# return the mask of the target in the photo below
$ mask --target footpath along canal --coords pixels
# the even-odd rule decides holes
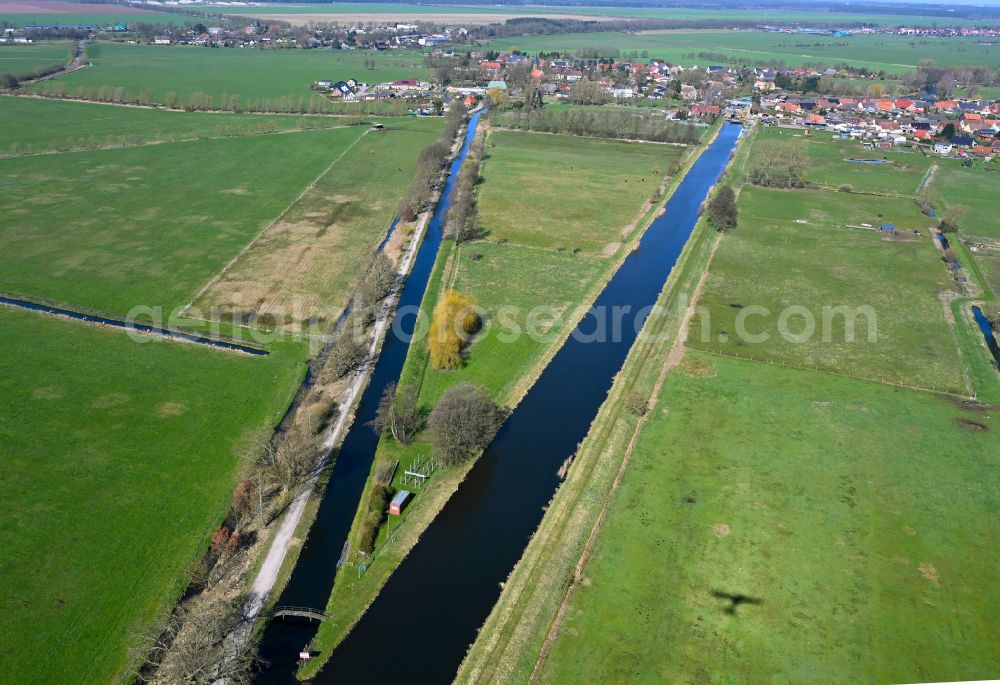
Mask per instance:
[[[360,400],[353,423],[337,453],[317,515],[289,580],[276,605],[318,608],[325,607],[333,585],[336,571],[364,485],[370,471],[379,439],[370,426],[385,387],[398,380],[416,322],[416,312],[419,308],[443,237],[443,223],[452,198],[452,190],[475,134],[481,112],[475,112],[471,116],[463,144],[449,169],[449,175],[397,304],[396,316],[386,337],[369,383]],[[256,683],[293,683],[298,653],[315,634],[316,625],[276,621],[267,625],[261,642],[260,655],[265,664],[255,678]]]
[[[513,413],[457,491],[383,589],[368,611],[331,657],[329,663],[311,683],[447,683],[452,680],[463,657],[500,592],[500,585],[518,560],[559,483],[556,470],[581,442],[696,224],[703,201],[724,170],[742,132],[740,125],[726,123],[713,143],[693,165],[657,219],[645,233],[638,250],[630,254],[585,317]],[[301,573],[332,575],[334,564],[314,565],[303,556]],[[284,648],[295,651],[306,643],[301,637]],[[339,547],[328,551],[328,560],[339,554]],[[609,325],[617,319],[621,323],[618,333]]]

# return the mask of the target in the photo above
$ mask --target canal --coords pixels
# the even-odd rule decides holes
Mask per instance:
[[[330,595],[338,563],[365,483],[371,468],[379,438],[368,424],[375,416],[379,401],[386,386],[398,380],[408,349],[408,342],[416,322],[415,312],[419,307],[443,237],[443,224],[457,177],[477,128],[480,111],[471,116],[462,147],[452,163],[438,204],[433,214],[397,304],[398,315],[386,337],[368,385],[362,395],[353,423],[337,453],[317,515],[288,583],[280,597],[277,605],[302,606],[323,610]],[[298,653],[315,634],[315,625],[275,621],[268,625],[262,638],[260,656],[267,663],[255,677],[257,683],[293,683]]]
[[[559,483],[556,470],[584,438],[651,307],[655,303],[698,218],[702,202],[727,165],[742,130],[739,125],[726,123],[713,143],[693,165],[667,204],[666,210],[647,230],[638,249],[629,255],[581,323],[513,413],[457,491],[313,683],[446,683],[452,680],[467,649],[500,593],[500,586],[521,555]],[[325,565],[304,557],[297,572],[313,577],[323,588],[323,601],[334,569],[331,560],[338,555],[346,527],[331,539]],[[621,335],[606,335],[601,320],[612,320],[621,315]],[[314,603],[318,597],[304,595],[281,603]],[[293,653],[306,643],[301,637],[283,647]],[[351,497],[351,514],[357,497]]]

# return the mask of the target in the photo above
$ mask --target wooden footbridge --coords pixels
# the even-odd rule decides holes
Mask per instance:
[[[289,617],[305,618],[310,620],[323,621],[331,620],[331,616],[321,611],[307,607],[285,606],[280,606],[275,609],[272,616],[273,619]]]

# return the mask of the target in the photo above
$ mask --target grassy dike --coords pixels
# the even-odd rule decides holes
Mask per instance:
[[[475,463],[474,459],[447,469],[439,470],[410,505],[404,518],[378,551],[376,559],[368,564],[366,571],[360,577],[354,565],[345,565],[339,569],[326,611],[333,619],[322,623],[310,648],[316,655],[299,669],[297,677],[304,680],[316,675],[334,650],[362,616],[395,570],[417,543],[420,537],[462,482]],[[566,324],[558,340],[545,350],[526,376],[496,399],[500,403],[511,408],[516,405],[541,374],[585,313],[589,305],[600,293],[671,196],[692,165],[714,140],[720,128],[720,123],[684,161],[678,173],[667,182],[663,196],[643,213],[632,234],[611,260],[606,271],[587,294],[586,302]],[[462,250],[452,240],[443,240],[420,308],[428,318]],[[428,356],[424,338],[414,336],[401,375],[401,381],[420,387],[428,366]],[[363,514],[361,508],[356,513],[349,539],[354,539]],[[384,437],[378,450],[384,453],[399,447]],[[364,504],[372,485],[376,458],[361,500]]]
[[[529,682],[550,628],[576,578],[586,552],[597,531],[606,506],[620,478],[645,419],[635,417],[626,410],[626,402],[635,395],[654,400],[672,360],[671,353],[685,318],[684,311],[693,299],[720,238],[703,216],[698,222],[658,300],[658,307],[644,325],[643,333],[630,352],[573,463],[566,481],[554,496],[541,523],[521,559],[505,583],[502,593],[458,672],[457,682]],[[750,146],[745,138],[725,179],[738,177],[742,151]]]

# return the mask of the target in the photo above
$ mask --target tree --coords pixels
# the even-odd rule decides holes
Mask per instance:
[[[376,418],[370,423],[375,431],[381,435],[386,429],[398,443],[410,444],[419,428],[420,420],[420,414],[417,390],[411,386],[403,386],[399,388],[391,382],[385,389],[377,409]]]
[[[337,380],[360,366],[367,359],[368,350],[359,337],[353,314],[344,325],[337,339],[331,347],[325,364],[320,374],[320,382],[325,383]]]
[[[455,291],[447,291],[435,307],[432,318],[428,340],[428,346],[432,367],[436,369],[450,369],[458,367],[462,361],[461,351],[472,335],[478,331],[481,325],[481,319],[476,309],[476,301],[472,298]]]
[[[710,219],[719,232],[734,229],[738,223],[738,212],[735,194],[731,186],[721,186],[712,197],[708,207]]]
[[[429,416],[428,426],[434,450],[435,460],[442,466],[450,465],[471,457],[486,446],[503,423],[507,412],[493,402],[484,389],[466,382],[449,388],[440,398]]]
[[[956,126],[952,123],[947,123],[943,129],[939,137],[945,140],[949,140],[956,135]]]

